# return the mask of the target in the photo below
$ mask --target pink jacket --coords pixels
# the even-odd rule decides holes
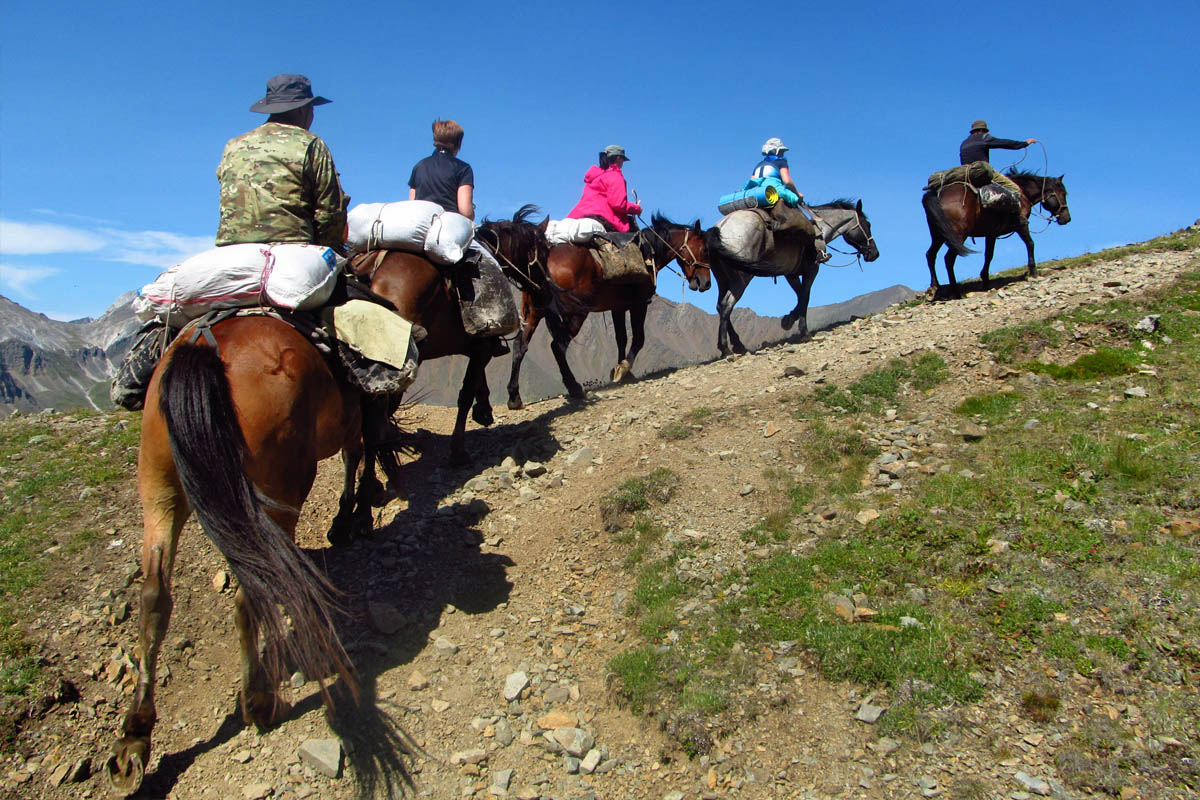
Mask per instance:
[[[616,231],[625,232],[630,231],[629,216],[641,214],[642,210],[640,205],[628,202],[626,182],[618,165],[613,165],[604,170],[594,164],[585,175],[585,185],[581,199],[568,215],[568,218],[577,219],[592,215],[598,216],[610,222]]]

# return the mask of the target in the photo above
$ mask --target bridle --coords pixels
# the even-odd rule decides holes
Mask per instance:
[[[711,268],[709,264],[701,262],[699,258],[690,245],[690,234],[694,231],[690,228],[681,227],[677,228],[684,233],[682,251],[670,243],[669,239],[665,238],[652,226],[646,226],[643,219],[643,230],[653,234],[658,240],[662,242],[675,259],[684,267],[686,273],[688,267],[694,272],[698,268]],[[662,267],[674,271],[669,265],[670,259],[668,259],[668,263]],[[685,276],[690,280],[692,276]]]
[[[541,283],[533,277],[534,267],[542,268],[536,271],[540,274],[546,273],[546,267],[541,263],[537,243],[533,244],[533,255],[529,260],[525,269],[519,267],[503,253],[500,240],[501,234],[497,231],[481,228],[480,230],[495,238],[494,245],[490,242],[493,255],[506,266],[513,270],[516,274],[528,281],[529,285],[535,287],[541,287]]]
[[[827,263],[820,265],[825,267],[840,268],[851,266],[857,263],[861,269],[862,254],[864,249],[868,249],[873,246],[878,249],[872,233],[863,225],[861,212],[856,208],[852,210],[855,216],[853,225],[836,232],[831,228],[830,233],[835,234],[832,238],[839,236],[845,237],[847,233],[856,228],[866,237],[865,247],[861,249],[855,246],[855,253],[850,253],[839,250],[830,244],[831,239],[826,239],[826,248],[844,255],[853,255],[856,260],[845,264],[837,265]],[[820,219],[819,214],[811,207],[807,208],[814,217]]]

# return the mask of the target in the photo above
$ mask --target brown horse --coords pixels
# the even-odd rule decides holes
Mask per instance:
[[[367,253],[351,262],[353,272],[367,280],[372,290],[393,303],[401,316],[427,330],[427,335],[418,345],[421,362],[452,355],[468,356],[468,364],[458,399],[458,412],[451,438],[451,459],[454,464],[468,463],[469,455],[465,445],[465,429],[468,411],[472,411],[472,418],[481,426],[490,426],[494,421],[484,369],[502,344],[498,337],[482,337],[469,335],[464,328],[458,302],[448,286],[443,272],[426,258],[412,253],[391,250]]]
[[[339,380],[312,344],[288,324],[267,316],[243,316],[217,322],[194,344],[186,330],[162,359],[149,386],[143,416],[137,480],[144,518],[139,646],[136,691],[106,766],[112,787],[128,795],[139,788],[150,760],[151,736],[156,720],[154,697],[157,662],[172,610],[171,580],[179,535],[192,510],[236,577],[235,616],[242,658],[241,708],[245,721],[263,727],[278,722],[288,707],[278,696],[278,686],[296,668],[313,679],[339,674],[353,690],[350,664],[334,629],[335,591],[293,541],[300,510],[314,482],[318,461],[341,451],[345,454],[348,493],[361,452],[360,394]],[[351,517],[344,495],[335,528]],[[259,634],[266,646],[260,657]]]
[[[606,281],[588,248],[571,244],[561,244],[543,249],[544,260],[536,259],[524,275],[515,273],[504,261],[512,256],[501,245],[500,253],[507,273],[522,289],[522,327],[513,348],[508,407],[515,410],[524,407],[519,388],[520,367],[536,328],[544,316],[551,333],[551,347],[569,397],[580,400],[586,394],[571,371],[566,358],[567,346],[579,332],[589,312],[611,311],[619,361],[612,371],[612,380],[619,381],[627,375],[645,340],[644,325],[647,307],[655,292],[655,283],[649,279],[637,283]],[[679,263],[693,291],[706,291],[711,284],[705,240],[698,221],[689,226],[676,224],[656,213],[650,227],[638,231],[637,236],[644,253],[649,253],[655,273],[674,260]],[[626,311],[629,315],[633,337],[627,356]]]
[[[963,244],[966,237],[985,236],[985,256],[980,278],[985,290],[989,283],[989,268],[993,257],[996,239],[1015,232],[1027,246],[1027,276],[1035,276],[1034,244],[1028,228],[1028,219],[1032,206],[1039,204],[1061,225],[1069,224],[1071,218],[1067,202],[1067,194],[1062,175],[1056,178],[1011,170],[1008,175],[1021,189],[1019,213],[998,213],[982,208],[977,192],[965,183],[951,183],[937,191],[926,192],[922,198],[932,242],[926,254],[931,280],[931,292],[939,287],[935,266],[937,254],[943,243],[947,245],[945,264],[952,292],[956,297],[962,295],[954,274],[954,264],[957,256],[975,253]]]

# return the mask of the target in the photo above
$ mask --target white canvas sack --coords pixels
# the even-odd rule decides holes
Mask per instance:
[[[215,309],[255,306],[264,303],[290,310],[305,310],[321,306],[328,300],[335,286],[338,272],[338,258],[332,250],[323,246],[293,243],[271,245],[254,243],[229,245],[208,250],[170,268],[151,283],[142,288],[132,302],[135,315],[144,322],[155,317],[171,322],[191,320]]]
[[[359,204],[349,210],[347,246],[356,253],[374,249],[395,249],[418,253],[424,252],[425,244],[431,224],[444,210],[436,203],[418,200],[408,200],[388,203]]]
[[[752,211],[738,210],[727,215],[717,222],[722,247],[745,261],[756,261],[761,254],[766,232],[762,219]]]
[[[424,244],[424,252],[434,262],[446,265],[456,264],[463,258],[474,237],[474,227],[472,221],[465,216],[454,212],[443,211],[431,222]]]
[[[596,234],[605,232],[605,227],[598,221],[591,218],[577,219],[551,220],[547,225],[546,238],[550,245],[567,243],[580,244],[586,244],[592,241]]]

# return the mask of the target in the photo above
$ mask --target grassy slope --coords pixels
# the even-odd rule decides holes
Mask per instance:
[[[750,652],[803,653],[827,678],[889,688],[894,702],[879,726],[880,733],[931,737],[945,724],[936,710],[951,701],[972,702],[984,697],[989,673],[1008,668],[1030,675],[1073,674],[1109,689],[1135,679],[1145,718],[1087,725],[1058,750],[1059,775],[1074,786],[1117,792],[1133,772],[1156,775],[1166,786],[1200,788],[1195,761],[1128,746],[1135,737],[1166,739],[1195,754],[1200,701],[1186,686],[1200,678],[1200,532],[1200,370],[1200,272],[1192,272],[1163,295],[1083,308],[1043,323],[1005,329],[982,338],[998,360],[1036,378],[1014,382],[1019,388],[969,398],[948,413],[989,427],[986,438],[960,449],[930,475],[905,475],[906,492],[863,531],[853,514],[868,500],[859,494],[866,467],[878,452],[859,431],[884,427],[873,415],[897,404],[900,388],[931,389],[945,378],[944,364],[932,353],[894,362],[847,387],[823,386],[813,396],[785,398],[798,418],[808,418],[803,477],[782,471],[774,476],[782,504],[742,537],[750,544],[795,543],[815,508],[831,504],[844,510],[810,548],[780,547],[772,558],[725,577],[722,591],[680,578],[674,567],[704,543],[661,544],[662,533],[645,513],[617,536],[630,544],[630,566],[639,571],[632,609],[644,640],[611,662],[633,707],[669,719],[698,716],[718,731],[729,702],[756,674]],[[1151,242],[1043,266],[1063,269],[1132,253],[1195,248],[1200,234],[1183,232]],[[1037,720],[1054,715],[1060,690],[1052,685],[1030,686],[1022,698],[1023,713]],[[1067,364],[1042,363],[1039,354],[1083,342],[1089,350]],[[710,415],[702,408],[659,435],[679,440]],[[877,613],[851,624],[835,612],[839,596]],[[1151,334],[1134,328],[1146,314],[1160,314],[1159,329]],[[682,747],[698,753],[706,744],[683,726]],[[906,404],[937,404],[936,392],[899,402],[903,419]],[[1124,396],[1134,382],[1148,390],[1148,397]],[[638,489],[636,478],[619,487],[626,495]]]

